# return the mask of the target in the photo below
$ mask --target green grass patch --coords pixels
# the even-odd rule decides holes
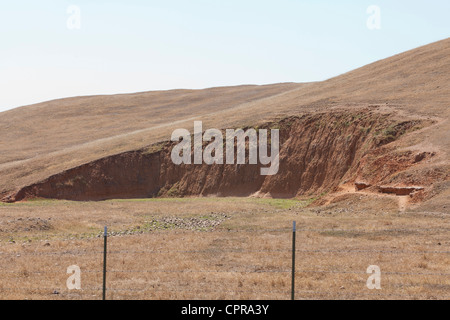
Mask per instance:
[[[142,154],[145,155],[150,155],[159,152],[163,150],[166,144],[165,142],[160,142],[162,143],[158,143],[154,144],[143,150]]]
[[[137,199],[127,199],[107,200],[107,202],[152,202],[156,203],[161,202],[187,202],[185,203],[194,202],[206,202],[212,203],[217,202],[226,203],[231,202],[235,203],[240,201],[248,203],[253,203],[261,205],[267,205],[279,209],[284,209],[299,208],[305,207],[309,205],[320,197],[324,195],[324,194],[316,198],[310,198],[302,200],[294,199],[251,198],[243,197],[221,197],[223,198],[215,197],[202,197],[196,198],[192,197],[188,198],[159,198]],[[208,219],[212,217],[206,216],[202,218]]]
[[[0,207],[30,207],[49,206],[61,204],[73,204],[78,202],[65,200],[47,199],[37,198],[35,199],[31,199],[21,202],[10,203],[6,203],[0,202]]]

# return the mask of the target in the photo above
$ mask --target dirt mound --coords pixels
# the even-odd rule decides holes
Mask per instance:
[[[20,232],[41,231],[47,231],[52,229],[53,227],[50,221],[45,219],[38,218],[34,218],[28,217],[30,218],[16,218],[8,220],[0,221],[0,233],[15,233]]]
[[[278,174],[273,176],[260,176],[260,165],[176,165],[171,162],[171,151],[174,143],[168,142],[137,151],[129,152],[101,159],[53,176],[41,182],[24,188],[4,200],[12,202],[36,197],[73,200],[100,200],[122,198],[172,197],[195,196],[248,196],[253,195],[269,197],[288,198],[306,195],[314,195],[334,191],[341,183],[363,179],[372,185],[388,184],[394,176],[433,157],[433,153],[423,153],[419,155],[410,152],[398,153],[392,145],[394,141],[407,134],[418,130],[431,123],[422,120],[394,121],[393,116],[368,109],[362,109],[357,112],[338,112],[290,117],[274,122],[266,122],[256,129],[280,129],[280,166]],[[389,158],[396,165],[389,165]],[[422,187],[430,187],[430,182]]]

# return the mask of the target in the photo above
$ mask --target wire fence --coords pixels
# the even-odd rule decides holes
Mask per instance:
[[[9,259],[8,263],[0,269],[0,298],[7,298],[14,293],[21,293],[26,296],[39,297],[50,294],[62,298],[86,298],[86,293],[95,298],[109,294],[125,294],[129,297],[175,297],[183,292],[183,296],[207,298],[211,295],[218,297],[225,295],[248,295],[271,299],[288,299],[290,294],[298,299],[319,299],[323,298],[346,299],[360,299],[364,298],[381,299],[450,299],[450,269],[434,268],[437,270],[419,271],[414,268],[404,270],[382,269],[380,276],[393,280],[385,282],[382,289],[374,290],[366,287],[366,282],[373,274],[362,268],[361,262],[350,265],[342,265],[338,268],[311,267],[308,261],[316,254],[324,256],[320,261],[336,259],[345,256],[355,260],[363,255],[380,255],[391,260],[414,256],[437,255],[435,260],[443,261],[444,267],[450,260],[450,252],[445,244],[440,250],[399,249],[354,247],[333,249],[323,248],[306,248],[293,237],[293,242],[301,245],[291,250],[289,241],[284,241],[284,247],[262,249],[254,248],[232,248],[228,247],[189,249],[164,248],[140,250],[116,249],[117,242],[110,243],[105,252],[100,239],[96,244],[97,249],[71,250],[53,250],[46,248],[37,248],[33,251],[0,251],[1,260]],[[199,261],[198,256],[214,257],[220,255],[238,256],[242,260],[234,261],[228,265],[218,266],[209,264],[209,268],[171,268],[154,266],[143,268],[118,268],[117,261],[134,261],[145,256],[151,262],[156,257],[160,258],[165,255],[172,257],[189,256],[192,261]],[[274,229],[214,230],[215,234],[249,233],[262,236],[274,233],[282,235],[284,240],[289,239],[290,234],[313,232],[395,233],[448,234],[449,228],[396,229],[335,229],[282,228]],[[89,267],[82,267],[80,277],[89,277],[87,286],[83,285],[80,289],[70,289],[64,281],[73,273],[62,272],[63,266],[59,263],[58,268],[42,270],[33,270],[30,264],[25,270],[18,268],[14,263],[26,257],[51,261],[85,257],[92,262]],[[264,276],[257,281],[272,281],[272,285],[257,286],[253,284],[248,290],[244,284],[238,284],[236,288],[225,283],[219,290],[209,283],[214,284],[229,280],[228,275],[243,277],[247,275]],[[190,282],[193,275],[200,275],[210,277],[193,286]],[[310,278],[316,281],[322,281],[322,287],[310,289]],[[104,245],[109,237],[120,239],[117,234],[105,232],[104,237]],[[259,265],[244,264],[240,262],[251,256],[251,261],[259,261]],[[336,275],[353,277],[339,280],[332,278]],[[326,282],[332,282],[334,288],[324,289]],[[290,264],[290,259],[298,255],[302,258]],[[161,274],[168,275],[167,281],[159,281]],[[267,263],[268,257],[280,264]],[[149,232],[157,237],[165,233]],[[21,285],[13,286],[16,277]],[[180,230],[185,235],[193,231]],[[173,275],[182,277],[174,280]],[[125,281],[127,287],[120,287]],[[273,274],[282,278],[272,278]],[[349,285],[351,292],[344,287]],[[255,257],[266,257],[259,260]]]
[[[183,253],[190,254],[211,253],[209,254],[218,253],[238,253],[242,254],[259,253],[291,253],[293,250],[281,249],[254,250],[236,249],[228,249],[223,249],[188,250],[137,250],[139,251],[129,250],[107,251],[107,255],[116,254],[179,254]],[[395,254],[393,255],[404,254],[414,254],[418,255],[423,254],[450,254],[450,251],[426,250],[393,250],[371,249],[296,249],[295,252],[300,253],[343,253],[347,254],[372,253]],[[83,256],[104,254],[104,251],[82,251],[38,252],[18,252],[0,252],[0,255],[5,256],[14,256],[18,257],[23,256]]]

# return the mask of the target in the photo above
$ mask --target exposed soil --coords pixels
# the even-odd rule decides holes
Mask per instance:
[[[445,39],[368,65],[325,81],[300,84],[287,83],[264,86],[245,86],[191,90],[176,90],[107,96],[77,97],[46,102],[0,113],[0,201],[11,202],[38,197],[62,199],[91,200],[131,197],[230,195],[270,197],[317,196],[327,193],[330,198],[337,187],[348,184],[362,192],[381,194],[379,187],[398,188],[420,187],[425,189],[411,193],[407,203],[440,211],[448,202],[450,171],[449,106],[450,84],[450,39]],[[192,122],[202,120],[205,128],[243,128],[257,125],[261,128],[286,124],[282,129],[282,166],[277,177],[260,177],[257,166],[207,166],[175,167],[169,161],[171,144],[156,145],[168,140],[172,131],[181,127],[191,129]],[[386,116],[374,115],[374,111],[384,112]],[[416,131],[421,125],[427,128]],[[284,119],[274,123],[272,119]],[[344,118],[353,115],[354,119]]]
[[[424,181],[423,185],[408,185],[408,181],[396,181],[400,173],[434,157],[436,152],[423,152],[417,153],[410,151],[398,152],[392,143],[403,136],[432,124],[432,122],[421,120],[396,121],[391,114],[383,114],[367,108],[354,112],[334,112],[290,117],[274,122],[267,122],[255,129],[280,129],[280,168],[278,174],[273,176],[260,176],[260,165],[176,165],[172,163],[171,154],[174,143],[168,142],[152,146],[138,151],[128,152],[104,158],[55,175],[39,183],[28,186],[3,198],[4,202],[13,202],[35,198],[47,198],[83,201],[130,198],[205,196],[249,196],[287,198],[318,195],[336,191],[338,186],[350,182],[356,183],[356,188],[414,196],[415,192],[429,189],[435,181],[444,181],[448,178],[445,174],[429,181],[420,177],[421,171],[409,174],[409,181]]]

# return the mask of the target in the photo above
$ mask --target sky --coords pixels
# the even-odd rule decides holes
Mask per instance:
[[[220,0],[166,0],[162,1],[144,0],[58,0],[17,0],[1,2],[0,11],[0,112],[13,108],[59,98],[90,95],[124,93],[185,88],[194,89],[243,84],[266,84],[284,82],[305,82],[325,80],[373,62],[450,36],[450,0],[340,0]]]

